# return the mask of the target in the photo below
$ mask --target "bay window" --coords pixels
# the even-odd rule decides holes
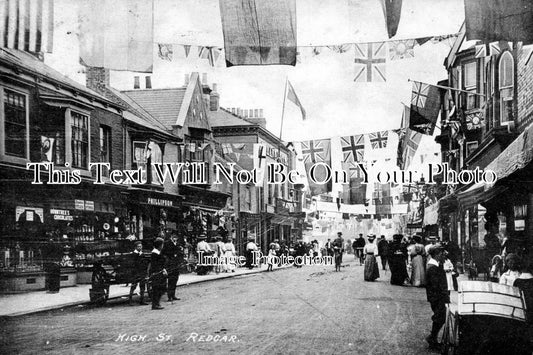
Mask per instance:
[[[506,50],[502,55],[499,62],[499,81],[500,103],[500,123],[506,126],[509,122],[514,121],[513,114],[514,77],[514,63],[513,58],[510,52]]]

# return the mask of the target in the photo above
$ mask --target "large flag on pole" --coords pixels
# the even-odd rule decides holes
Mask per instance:
[[[131,0],[123,1],[101,0],[87,0],[80,3],[80,56],[83,63],[88,66],[102,67],[110,69],[143,72],[152,72],[153,64],[153,0]]]
[[[418,132],[429,135],[432,135],[437,121],[440,108],[440,96],[439,89],[435,86],[415,81],[413,81],[412,96],[410,108],[409,124],[409,128]]]
[[[238,65],[265,65],[274,64],[295,65],[297,40],[296,27],[296,9],[295,0],[219,0],[225,49],[226,63],[228,67]]]
[[[521,42],[525,45],[533,43],[533,1],[529,0],[465,0],[465,10],[466,36],[468,40],[480,40],[486,43],[501,41]]]
[[[301,142],[301,146],[303,159],[307,176],[309,180],[309,186],[312,195],[317,195],[331,191],[332,187],[331,180],[324,184],[318,184],[313,182],[310,177],[310,170],[313,165],[317,163],[323,163],[329,167],[331,167],[331,139],[323,139],[321,140],[313,140]],[[324,181],[328,172],[329,171],[319,164],[315,170],[316,180],[319,181]]]
[[[0,3],[0,47],[4,47],[37,53],[38,52],[46,52],[51,53],[53,45],[54,16],[54,0],[2,0]]]
[[[306,112],[297,95],[296,94],[294,89],[289,80],[288,82],[287,95],[287,99],[288,99],[300,108],[302,115],[302,119],[305,120],[306,118]]]

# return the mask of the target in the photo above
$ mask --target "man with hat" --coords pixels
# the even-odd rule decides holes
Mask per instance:
[[[142,251],[142,242],[137,240],[134,244],[135,248],[131,255],[133,262],[133,271],[134,269],[133,280],[130,288],[129,299],[129,304],[133,305],[132,297],[134,292],[139,284],[140,296],[140,305],[148,305],[148,303],[144,302],[144,296],[146,285],[147,263],[145,260],[144,255]]]
[[[429,254],[432,258],[428,261],[428,265],[426,273],[426,289],[427,299],[431,306],[433,313],[431,334],[426,339],[431,349],[438,349],[440,345],[437,338],[439,332],[442,326],[444,325],[446,316],[446,304],[451,302],[450,300],[445,271],[444,270],[443,265],[445,257],[444,248],[439,244],[434,244],[429,249]]]
[[[428,240],[428,244],[426,244],[424,248],[425,250],[425,254],[428,255],[429,255],[429,249],[434,245],[437,243],[438,239],[436,236],[429,236]]]
[[[358,238],[354,241],[352,247],[354,248],[355,252],[355,258],[359,258],[360,264],[361,265],[363,265],[363,261],[364,257],[363,249],[366,244],[363,234],[360,233]]]
[[[151,254],[150,271],[150,279],[152,287],[152,310],[159,310],[165,308],[160,305],[160,301],[161,297],[167,289],[167,271],[165,267],[166,262],[166,258],[161,252],[163,248],[164,242],[163,238],[157,237],[154,241],[153,245],[154,247]]]
[[[168,285],[167,294],[169,302],[176,300],[181,300],[175,296],[176,289],[177,284],[179,277],[179,269],[183,260],[184,256],[184,249],[182,245],[178,241],[178,237],[175,231],[170,234],[170,239],[164,243],[164,247],[162,251],[164,255],[167,259]]]
[[[335,258],[335,270],[339,272],[342,264],[342,257],[344,250],[344,241],[342,237],[342,232],[338,232],[337,234],[337,238],[335,239],[333,243],[333,247]]]

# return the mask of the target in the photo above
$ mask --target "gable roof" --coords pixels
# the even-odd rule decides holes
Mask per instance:
[[[172,89],[158,89],[136,90],[128,90],[122,92],[133,100],[137,105],[145,110],[152,116],[168,128],[170,128],[177,123],[179,115],[184,99],[186,88],[174,88]]]

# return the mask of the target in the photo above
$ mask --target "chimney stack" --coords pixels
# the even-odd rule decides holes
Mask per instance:
[[[210,105],[210,110],[213,111],[217,111],[219,110],[219,106],[220,96],[217,91],[217,84],[215,83],[213,83],[212,88],[212,90],[210,94],[210,101],[209,99]]]
[[[86,87],[99,93],[105,93],[106,88],[110,86],[110,73],[109,69],[98,67],[88,67],[86,73]]]
[[[263,116],[263,109],[250,109],[248,110],[249,114],[247,118],[248,121],[254,124],[256,124],[266,129],[266,120]]]

